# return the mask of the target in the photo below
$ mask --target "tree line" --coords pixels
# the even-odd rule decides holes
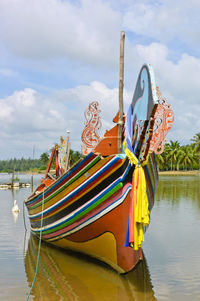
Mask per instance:
[[[158,166],[160,171],[175,170],[195,170],[200,169],[200,133],[197,133],[191,140],[191,144],[181,146],[179,142],[170,140],[170,142],[165,144],[164,152],[161,154],[156,156]],[[0,160],[0,172],[7,172],[20,171],[18,172],[28,171],[41,170],[42,171],[46,169],[49,159],[49,152],[45,152],[41,154],[40,159],[32,159],[30,158],[26,159],[22,158],[20,159]],[[69,162],[71,166],[82,157],[81,153],[77,151],[70,150]]]
[[[200,169],[200,133],[198,133],[194,135],[194,136],[191,140],[191,144],[181,146],[179,142],[170,140],[170,142],[165,144],[164,152],[161,154],[156,156],[157,163],[159,168],[161,171],[172,170],[196,170]]]
[[[42,171],[46,170],[49,160],[49,153],[47,152],[43,152],[45,153],[42,153],[39,159],[32,159],[30,158],[26,159],[22,157],[21,159],[15,159],[17,158],[6,160],[0,160],[0,172],[6,172],[11,173],[15,171],[20,172],[35,171],[39,170]],[[77,151],[70,150],[70,155],[69,160],[70,166],[71,166],[82,157],[81,153]]]

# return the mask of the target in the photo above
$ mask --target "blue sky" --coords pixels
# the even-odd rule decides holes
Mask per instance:
[[[124,90],[125,112],[132,98],[137,75],[143,63],[151,63],[154,70],[156,82],[162,93],[172,105],[175,115],[174,125],[167,138],[178,141],[182,144],[190,143],[190,139],[200,130],[199,82],[200,74],[200,29],[199,24],[200,2],[196,0],[187,1],[175,0],[156,1],[134,0],[106,0],[82,0],[78,1],[56,0],[0,0],[0,122],[1,126],[0,137],[0,159],[5,159],[13,157],[30,157],[35,146],[35,156],[39,157],[42,152],[48,151],[55,142],[59,142],[59,137],[69,129],[71,133],[72,149],[80,150],[80,140],[81,132],[84,126],[84,111],[90,101],[97,100],[100,104],[102,121],[103,125],[102,132],[112,126],[113,115],[117,112],[119,71],[119,49],[120,31],[124,29],[126,33],[125,46],[125,81]]]

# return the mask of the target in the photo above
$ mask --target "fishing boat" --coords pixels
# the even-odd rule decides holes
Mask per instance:
[[[142,247],[145,232],[149,224],[151,210],[153,206],[155,193],[158,183],[158,172],[156,162],[156,154],[160,154],[164,148],[165,137],[173,122],[174,118],[172,108],[162,96],[156,86],[152,66],[144,63],[139,73],[134,93],[126,115],[123,111],[123,70],[124,32],[121,36],[120,57],[119,106],[119,110],[113,120],[115,124],[111,129],[106,131],[103,137],[98,137],[98,130],[101,123],[99,115],[99,104],[95,101],[91,102],[85,114],[87,120],[82,135],[83,145],[82,149],[83,157],[73,166],[69,169],[69,134],[66,139],[61,139],[60,146],[56,145],[53,149],[44,179],[31,195],[25,200],[31,227],[31,232],[48,243],[64,249],[69,249],[89,255],[106,263],[122,274],[129,271],[143,258]],[[55,176],[49,173],[54,156],[55,158]]]

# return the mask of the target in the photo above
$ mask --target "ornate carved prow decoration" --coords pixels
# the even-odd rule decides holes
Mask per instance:
[[[85,127],[82,133],[81,138],[83,143],[82,148],[82,155],[86,155],[90,152],[96,147],[100,140],[101,139],[97,132],[101,127],[101,122],[99,114],[101,112],[99,109],[99,103],[96,101],[94,101],[89,104],[89,106],[85,111],[85,119],[86,117]]]
[[[155,152],[157,154],[161,154],[164,150],[164,148],[165,138],[168,132],[171,128],[174,121],[174,113],[170,104],[168,104],[165,98],[163,98],[160,92],[158,87],[156,87],[158,99],[158,104],[154,117],[155,121],[154,122],[153,133],[150,144],[150,150]]]
[[[70,144],[69,137],[70,131],[67,131],[67,135],[65,141],[61,135],[60,140],[60,162],[59,162],[61,173],[62,175],[69,167],[69,160],[70,148]]]

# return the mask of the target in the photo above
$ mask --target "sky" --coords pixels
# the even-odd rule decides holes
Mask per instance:
[[[163,95],[172,106],[175,116],[174,124],[167,137],[168,141],[177,140],[183,145],[191,142],[191,138],[200,131],[200,102],[199,98],[200,84],[200,27],[199,23],[200,1],[196,0],[184,1],[178,0],[49,0],[0,0],[0,154],[0,159],[33,157],[39,158],[42,152],[49,151],[54,144],[59,142],[60,136],[66,136],[66,130],[70,130],[71,146],[73,150],[81,151],[81,133],[84,127],[84,111],[92,100],[100,103],[102,126],[101,135],[112,126],[112,120],[118,109],[119,57],[120,30],[124,30],[126,34],[125,41],[124,102],[124,108],[125,114],[132,99],[137,77],[141,67],[145,63],[149,63],[153,66],[156,82]]]

